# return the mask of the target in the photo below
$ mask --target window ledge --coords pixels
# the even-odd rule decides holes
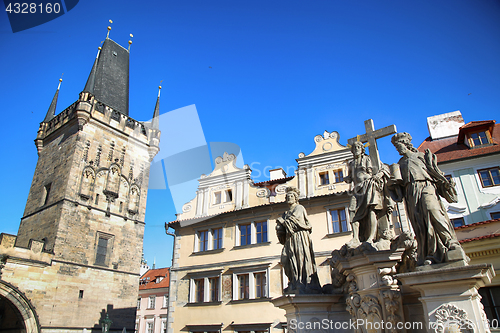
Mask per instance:
[[[479,145],[473,146],[471,146],[470,149],[474,149],[487,147],[495,145],[492,143],[488,143],[486,144]]]
[[[271,298],[267,297],[261,297],[263,298],[247,299],[236,300],[232,300],[228,303],[233,304],[242,304],[247,303],[264,302],[270,302],[271,300]]]
[[[352,231],[345,231],[347,232],[333,233],[331,233],[324,236],[327,238],[332,238],[344,236],[352,234]]]
[[[243,245],[234,246],[232,250],[236,250],[240,249],[251,248],[261,246],[266,246],[271,244],[271,242],[269,241],[265,242],[251,244]]]
[[[219,248],[221,249],[217,249],[202,251],[194,252],[190,255],[194,256],[199,255],[212,254],[219,253],[223,252],[225,248]]]
[[[220,305],[223,303],[220,301],[216,301],[218,302],[197,302],[187,303],[186,306],[194,307],[201,306],[213,306]]]

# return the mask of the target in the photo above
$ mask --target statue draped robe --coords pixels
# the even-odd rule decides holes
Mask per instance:
[[[286,234],[284,238],[284,245],[281,256],[281,263],[289,280],[289,286],[285,289],[285,293],[296,293],[303,294],[320,292],[321,288],[317,274],[314,252],[310,235],[312,228],[308,220],[306,209],[301,205],[297,204],[292,208],[284,213],[278,223],[284,227]]]
[[[430,260],[434,263],[440,263],[445,262],[445,256],[446,252],[460,246],[457,240],[453,226],[450,221],[443,204],[439,197],[440,189],[446,180],[438,170],[435,164],[435,157],[430,151],[425,154],[419,152],[412,154],[408,157],[401,158],[398,163],[399,165],[402,179],[403,193],[406,203],[406,207],[412,227],[415,233],[418,245],[418,265],[422,265],[425,260]]]

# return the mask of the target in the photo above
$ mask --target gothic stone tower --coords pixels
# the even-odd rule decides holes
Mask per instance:
[[[101,321],[109,314],[112,330],[134,330],[140,264],[143,242],[144,222],[150,162],[159,150],[159,94],[152,122],[139,122],[128,116],[129,51],[107,37],[94,63],[87,82],[77,101],[55,116],[55,110],[59,88],[39,129],[35,142],[39,156],[26,206],[17,237],[2,233],[0,250],[5,262],[0,281],[18,290],[33,308],[31,316],[18,309],[26,327],[30,325],[26,318],[32,316],[38,331],[49,332],[101,330]],[[0,299],[6,293],[0,282]]]

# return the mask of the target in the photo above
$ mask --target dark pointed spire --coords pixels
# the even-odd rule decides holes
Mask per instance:
[[[96,100],[111,108],[116,111],[128,116],[129,102],[129,51],[109,38],[110,25],[108,27],[108,34],[99,51],[86,84],[84,91],[92,94]]]
[[[160,100],[161,84],[159,87],[158,95],[154,111],[153,117],[151,123],[151,128],[157,130],[159,130],[159,116]]]
[[[95,79],[96,73],[97,64],[99,56],[101,49],[101,47],[99,47],[98,50],[97,55],[92,68],[89,76],[85,86],[83,92],[87,92],[93,94],[94,94]]]
[[[54,118],[55,114],[58,97],[59,92],[62,80],[62,78],[60,78],[58,87],[52,101],[50,105],[45,118],[43,122],[48,122],[52,119]]]

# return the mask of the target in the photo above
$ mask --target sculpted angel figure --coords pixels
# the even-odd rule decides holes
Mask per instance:
[[[385,231],[379,229],[379,225],[378,221],[382,215],[391,213],[394,208],[394,202],[387,193],[385,186],[387,181],[390,177],[390,171],[386,164],[382,164],[378,172],[374,175],[371,158],[365,152],[365,147],[363,143],[359,141],[355,141],[351,147],[354,159],[349,162],[348,171],[348,175],[343,179],[348,183],[353,183],[353,192],[350,203],[349,211],[353,234],[353,239],[347,244],[355,246],[364,241],[371,243],[375,242]]]
[[[441,201],[440,196],[444,197],[449,202],[456,202],[456,192],[453,181],[448,181],[438,167],[436,156],[427,149],[425,154],[418,151],[411,143],[411,135],[407,133],[396,133],[391,140],[399,153],[402,157],[395,166],[399,165],[399,171],[395,173],[394,177],[397,184],[395,188],[400,201],[404,198],[409,218],[417,239],[417,265],[425,265],[453,261],[464,260],[466,264],[469,260],[458,241],[452,224]]]
[[[281,256],[281,263],[284,268],[285,273],[289,281],[288,287],[284,288],[284,293],[307,294],[317,293],[321,292],[321,288],[317,274],[314,252],[310,234],[312,231],[312,227],[308,220],[307,212],[303,206],[298,203],[299,191],[296,187],[288,187],[286,190],[286,201],[289,207],[277,221],[276,231],[280,243],[284,245]]]

